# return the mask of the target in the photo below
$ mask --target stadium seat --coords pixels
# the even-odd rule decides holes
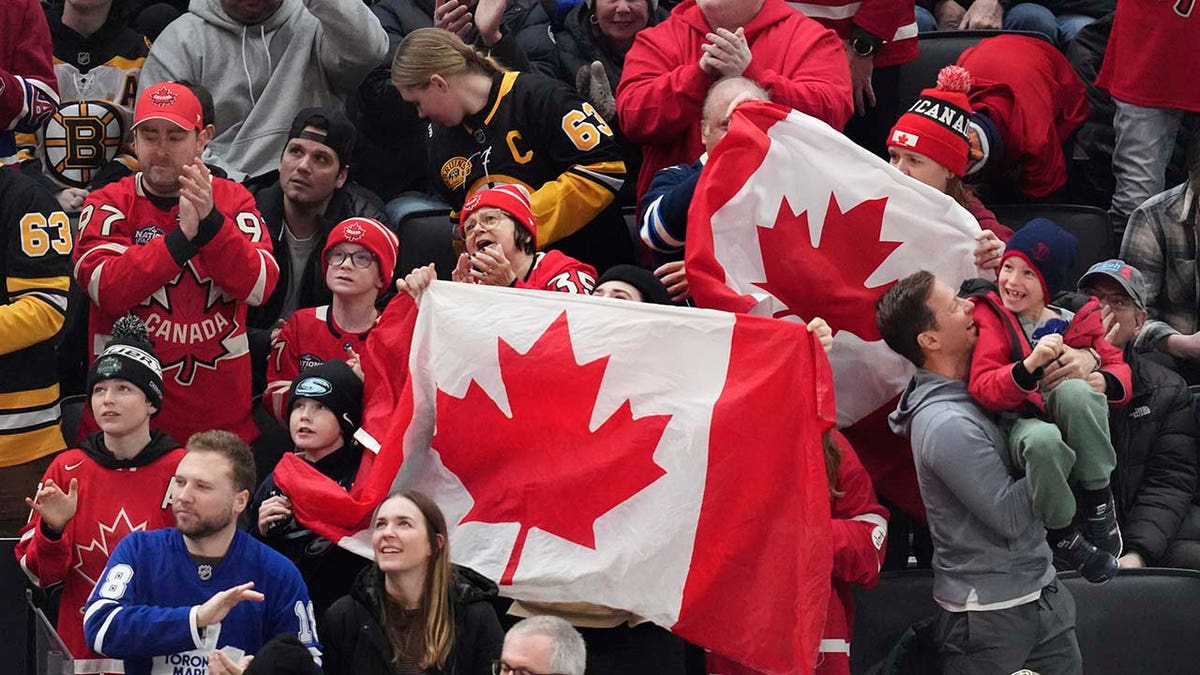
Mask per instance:
[[[453,228],[447,208],[412,211],[396,223],[400,242],[398,269],[405,274],[417,267],[435,262],[439,280],[448,280],[457,262],[458,255],[454,249],[452,241]]]
[[[1037,32],[989,30],[965,30],[957,31],[928,33],[920,34],[918,43],[920,51],[918,57],[912,61],[899,66],[898,98],[901,110],[906,110],[917,98],[922,90],[935,85],[938,72],[944,67],[953,64],[961,53],[986,38],[1006,34],[1024,35],[1050,41],[1048,37]]]
[[[60,402],[61,418],[61,430],[68,447],[73,447],[83,413],[83,408],[87,400],[87,396],[83,394],[64,397]]]
[[[1192,635],[1192,617],[1200,601],[1200,572],[1169,569],[1123,569],[1114,579],[1103,585],[1092,584],[1072,572],[1059,574],[1060,582],[1070,589],[1076,600],[1077,630],[1086,675],[1148,674],[1169,675],[1192,673],[1200,661],[1200,643]],[[935,614],[936,606],[931,595],[932,573],[926,569],[884,573],[876,590],[855,592],[856,616],[851,653],[851,670],[855,675],[867,672],[871,666],[883,660],[892,646],[909,625]]]
[[[27,665],[28,613],[24,610],[26,606],[25,576],[19,566],[14,554],[17,539],[0,539],[0,607],[6,608],[0,615],[0,663],[5,664],[0,670],[7,673],[21,674],[26,672]]]
[[[1116,256],[1117,248],[1113,231],[1108,215],[1104,210],[1092,206],[1053,204],[988,205],[1000,222],[1015,230],[1034,218],[1041,217],[1049,218],[1077,237],[1079,244],[1075,265],[1069,278],[1071,285],[1093,264]]]

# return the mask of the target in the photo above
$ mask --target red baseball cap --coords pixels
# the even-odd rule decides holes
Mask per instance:
[[[133,128],[148,120],[157,119],[169,121],[182,129],[200,131],[203,127],[201,104],[193,92],[184,85],[174,82],[163,82],[147,88],[139,97],[136,104]]]

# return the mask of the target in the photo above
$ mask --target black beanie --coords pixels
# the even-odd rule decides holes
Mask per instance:
[[[163,394],[163,382],[161,365],[148,338],[145,324],[136,316],[129,315],[118,318],[114,325],[112,339],[90,367],[86,383],[89,399],[96,384],[107,379],[121,379],[129,381],[143,391],[149,402],[158,410],[162,410]]]
[[[672,305],[668,290],[662,282],[648,270],[634,265],[622,264],[611,267],[600,277],[595,286],[597,287],[608,281],[621,281],[629,284],[638,290],[642,296],[642,302],[654,304]]]
[[[320,675],[320,671],[316,666],[311,652],[293,635],[280,635],[267,642],[256,654],[243,674],[248,675]]]
[[[348,443],[361,423],[363,392],[363,383],[344,360],[330,360],[302,371],[291,384],[287,406],[289,420],[294,404],[298,398],[308,398],[318,401],[331,410],[338,419],[342,432],[344,442]]]
[[[1042,282],[1045,303],[1049,304],[1057,294],[1065,288],[1068,280],[1068,275],[1075,261],[1078,243],[1077,238],[1048,218],[1035,218],[1015,232],[1008,242],[1000,263],[1010,256],[1020,257],[1038,273]]]

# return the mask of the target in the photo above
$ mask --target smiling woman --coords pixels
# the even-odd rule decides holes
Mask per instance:
[[[437,672],[446,675],[482,675],[489,672],[492,660],[500,656],[503,635],[497,618],[488,600],[497,594],[496,585],[472,570],[450,565],[446,521],[438,506],[418,491],[395,492],[384,500],[374,513],[371,540],[375,563],[360,573],[350,594],[336,602],[327,614],[322,632],[325,644],[324,667],[326,675],[360,675]]]

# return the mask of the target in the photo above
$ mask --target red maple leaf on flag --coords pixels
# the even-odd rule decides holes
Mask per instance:
[[[164,373],[174,370],[176,383],[186,386],[190,385],[199,367],[215,370],[218,362],[230,355],[230,348],[225,342],[235,335],[239,327],[236,318],[236,302],[226,296],[210,276],[201,277],[191,262],[184,265],[178,276],[151,295],[148,305],[161,307],[166,312],[156,311],[162,320],[154,322],[147,321],[148,337],[153,341]]]
[[[807,211],[797,214],[784,197],[773,228],[759,226],[758,235],[767,281],[755,285],[771,294],[788,308],[775,313],[776,318],[795,316],[806,321],[818,316],[824,318],[835,331],[846,330],[867,341],[882,340],[874,321],[874,303],[894,282],[871,288],[866,286],[866,280],[901,243],[880,241],[886,197],[863,202],[844,212],[831,192],[819,246],[813,246]]]
[[[439,452],[444,465],[457,476],[474,499],[474,505],[461,522],[519,523],[520,530],[500,584],[511,585],[529,530],[534,527],[588,548],[595,548],[594,521],[666,474],[652,458],[671,415],[652,415],[633,419],[629,399],[593,431],[589,428],[609,356],[582,364],[576,362],[565,311],[559,316],[523,355],[502,339],[498,339],[499,365],[511,412],[508,417],[473,379],[462,399],[437,390],[437,431],[430,445]]]
[[[98,533],[86,546],[77,542],[75,546],[76,562],[74,569],[90,583],[94,587],[104,570],[115,546],[131,532],[145,530],[147,525],[146,521],[133,525],[123,507],[116,516],[112,524],[97,523]]]

